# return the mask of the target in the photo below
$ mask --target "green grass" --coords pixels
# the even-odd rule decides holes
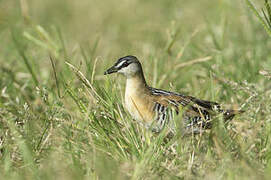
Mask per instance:
[[[263,1],[253,5],[251,0],[237,1],[232,0],[212,1],[167,1],[163,0],[149,1],[137,1],[83,0],[77,1],[57,0],[38,1],[33,0],[9,1],[0,0],[0,151],[0,179],[271,179],[271,90],[271,82],[270,5]],[[153,134],[132,119],[123,106],[123,99],[125,80],[121,75],[104,76],[103,72],[120,57],[129,54],[135,55],[141,60],[148,83],[158,88],[176,91],[204,99],[220,102],[225,106],[240,107],[247,112],[240,115],[225,127],[218,118],[213,129],[203,135],[181,138],[178,134],[172,139],[166,141],[166,131],[158,135]],[[266,7],[263,14],[259,9]]]

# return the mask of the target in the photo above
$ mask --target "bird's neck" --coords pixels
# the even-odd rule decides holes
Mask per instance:
[[[146,80],[145,82],[145,78],[142,72],[139,72],[134,75],[129,77],[127,77],[126,84],[126,88],[125,93],[128,94],[137,94],[143,92],[141,91],[146,91],[148,86],[147,85]]]

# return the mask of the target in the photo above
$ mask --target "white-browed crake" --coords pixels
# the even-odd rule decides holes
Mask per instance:
[[[133,118],[141,122],[148,127],[151,127],[151,130],[158,133],[168,124],[174,129],[173,124],[173,119],[174,115],[179,114],[180,107],[184,107],[184,111],[182,114],[184,125],[184,132],[196,133],[203,132],[201,131],[212,127],[212,119],[219,114],[222,114],[225,122],[229,121],[237,114],[244,112],[239,110],[224,110],[218,103],[209,101],[201,100],[191,96],[184,95],[179,93],[167,91],[150,87],[146,82],[141,64],[135,56],[126,56],[119,59],[112,67],[105,71],[105,75],[117,72],[123,74],[126,78],[125,102],[125,106]]]

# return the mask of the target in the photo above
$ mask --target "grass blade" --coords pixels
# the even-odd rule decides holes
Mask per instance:
[[[247,4],[254,14],[258,19],[259,21],[262,25],[270,37],[271,37],[271,28],[269,28],[269,27],[264,20],[263,16],[262,18],[261,16],[257,10],[255,6],[251,1],[252,0],[246,0],[246,2]]]
[[[22,58],[24,62],[24,63],[26,66],[31,75],[34,82],[36,86],[39,86],[39,82],[36,75],[35,74],[30,64],[28,59],[25,54],[24,51],[20,45],[18,41],[15,36],[14,32],[12,32],[12,38],[15,45],[17,49],[19,54]]]

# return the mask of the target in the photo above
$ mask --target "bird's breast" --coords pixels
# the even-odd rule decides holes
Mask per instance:
[[[148,122],[146,123],[152,122],[153,118],[154,118],[153,105],[149,100],[148,102],[148,98],[146,95],[138,93],[139,94],[132,94],[128,92],[126,92],[125,95],[125,105],[128,111],[134,119],[139,121]]]

